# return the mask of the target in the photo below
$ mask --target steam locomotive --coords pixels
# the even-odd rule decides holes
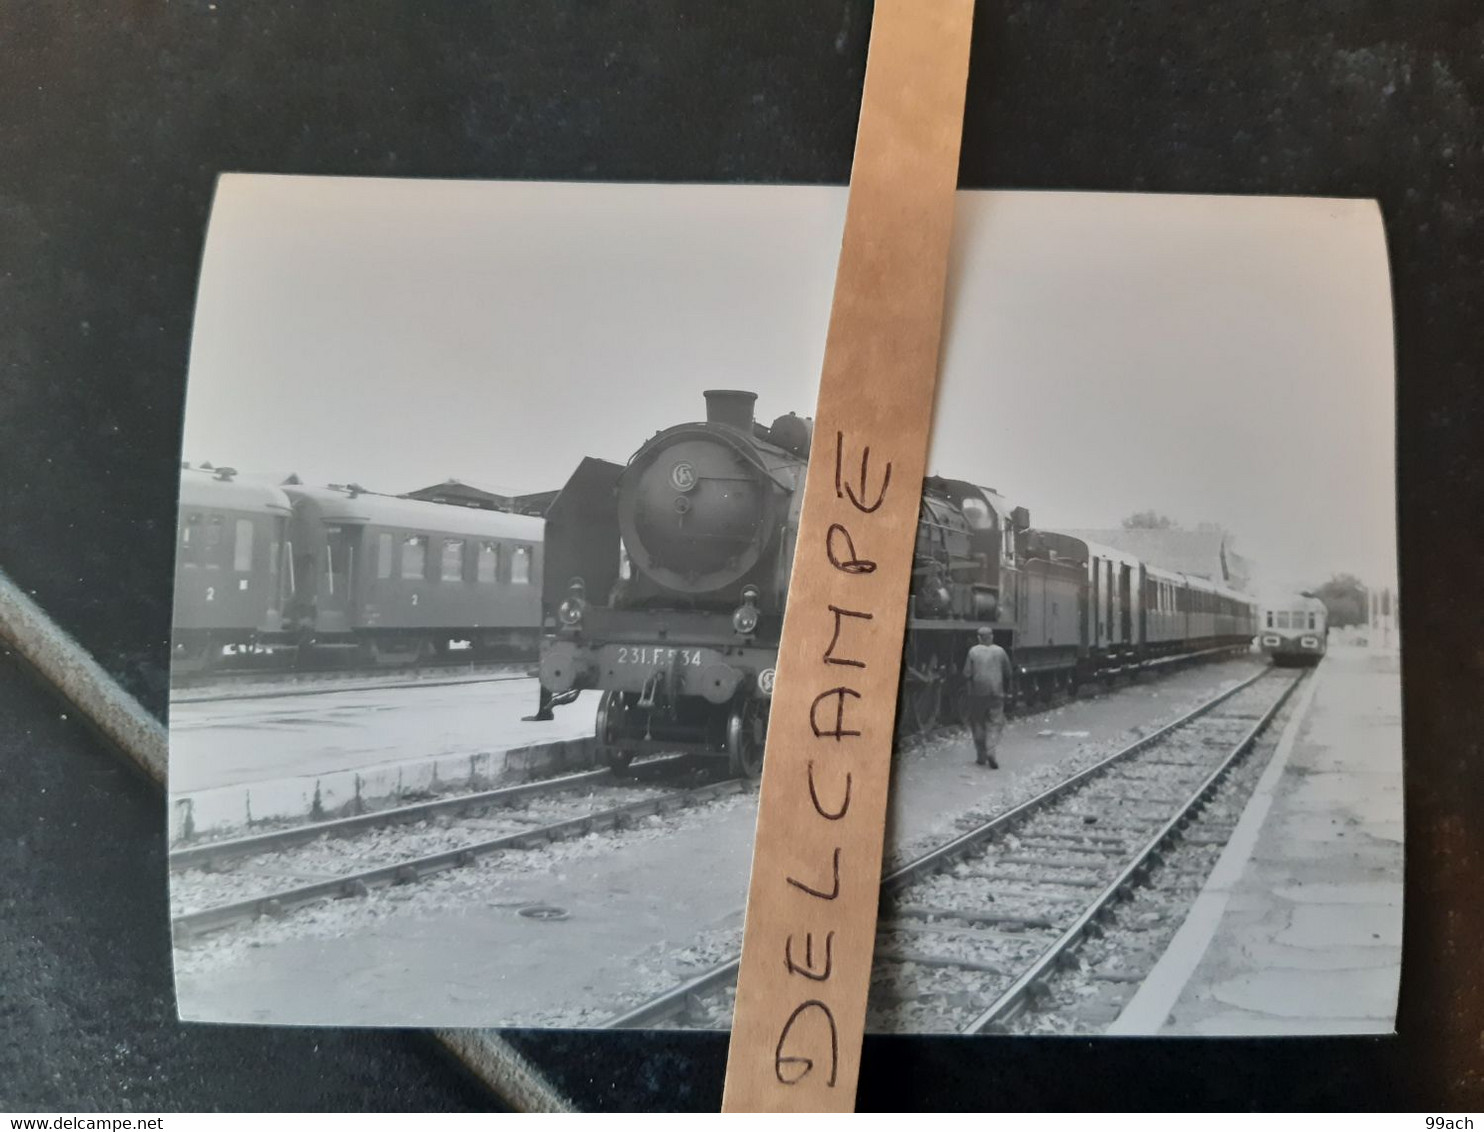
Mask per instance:
[[[541,719],[586,688],[602,691],[596,730],[601,754],[615,768],[646,752],[683,750],[724,757],[739,776],[759,775],[812,431],[811,422],[789,413],[766,426],[754,420],[755,393],[731,390],[706,391],[707,419],[661,430],[623,466],[589,457],[580,464],[546,514],[544,592],[550,627],[540,650]],[[899,731],[923,730],[961,712],[963,657],[982,626],[1011,654],[1016,698],[1033,702],[1100,676],[1202,654],[1249,647],[1257,623],[1252,599],[1201,578],[1172,573],[1069,535],[1032,528],[1028,511],[973,483],[934,476],[924,480],[903,657]]]

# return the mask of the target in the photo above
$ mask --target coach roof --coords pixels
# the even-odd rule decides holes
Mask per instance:
[[[273,485],[258,481],[237,479],[229,470],[182,469],[180,489],[180,505],[182,509],[190,508],[255,512],[287,513],[290,509],[290,501],[284,491]]]
[[[381,526],[421,532],[533,542],[542,541],[544,521],[536,517],[489,510],[428,502],[347,489],[285,485],[284,490],[297,506],[303,501],[317,508],[324,521]]]

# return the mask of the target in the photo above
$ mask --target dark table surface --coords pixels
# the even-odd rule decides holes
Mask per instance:
[[[196,275],[214,180],[223,171],[434,177],[842,183],[847,179],[871,9],[863,0],[635,0],[453,5],[132,0],[85,6],[40,0],[0,7],[0,566],[152,711],[164,716],[179,431]],[[1246,1042],[872,1039],[866,1050],[861,1107],[1479,1107],[1484,1104],[1484,995],[1477,942],[1484,937],[1483,649],[1478,646],[1484,502],[1484,5],[1456,2],[1027,3],[979,1],[961,173],[964,187],[1336,195],[1380,198],[1392,257],[1398,353],[1399,496],[1406,649],[1407,910],[1400,1037]],[[399,1032],[275,1031],[181,1025],[170,1019],[161,799],[8,662],[0,667],[0,978],[0,1108],[451,1108],[499,1104],[425,1038]],[[705,1035],[517,1034],[516,1041],[583,1108],[709,1108],[718,1104],[725,1041]]]

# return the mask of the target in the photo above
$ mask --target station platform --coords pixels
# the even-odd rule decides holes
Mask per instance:
[[[1403,815],[1400,662],[1396,651],[1335,644],[1303,688],[1279,744],[1225,851],[1163,958],[1108,1032],[1119,1035],[1249,1036],[1392,1033],[1400,978],[1403,895]]]
[[[527,721],[537,704],[537,682],[531,678],[339,686],[211,699],[180,698],[171,703],[169,788],[171,845],[199,834],[228,835],[264,821],[292,822],[358,812],[391,799],[451,789],[482,789],[524,780],[533,773],[555,773],[592,766],[595,754],[593,740],[598,694],[588,692],[544,722]]]

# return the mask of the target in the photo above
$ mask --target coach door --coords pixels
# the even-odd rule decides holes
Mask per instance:
[[[1124,563],[1121,567],[1120,589],[1123,614],[1122,621],[1125,641],[1141,644],[1147,640],[1144,604],[1142,600],[1143,586],[1143,566],[1139,566],[1139,575],[1136,579],[1130,566]]]
[[[318,589],[319,601],[318,627],[325,632],[348,632],[352,621],[357,562],[356,556],[361,527],[325,524],[326,541]]]
[[[1105,587],[1103,583],[1103,560],[1093,555],[1091,564],[1090,621],[1091,630],[1088,634],[1088,640],[1091,647],[1095,649],[1100,648],[1103,642]]]
[[[1100,609],[1101,630],[1105,641],[1110,645],[1120,642],[1118,633],[1120,608],[1114,576],[1112,560],[1102,559],[1099,563],[1099,576],[1101,584],[1102,603]]]

